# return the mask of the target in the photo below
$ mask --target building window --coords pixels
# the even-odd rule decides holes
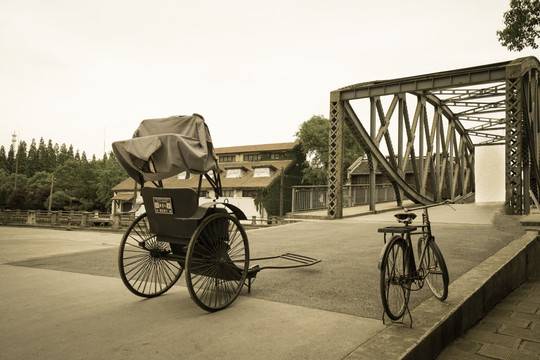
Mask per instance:
[[[235,162],[236,158],[236,156],[234,155],[222,155],[224,156],[219,156],[219,162]]]
[[[235,191],[233,190],[223,190],[222,193],[222,197],[234,197],[235,193]]]
[[[243,173],[242,169],[240,168],[233,168],[231,169],[227,169],[226,179],[227,178],[238,178],[242,177]]]
[[[254,177],[270,177],[272,174],[271,169],[268,167],[257,167],[259,168],[254,168],[253,178]]]
[[[243,160],[246,161],[260,161],[261,159],[261,154],[246,154],[244,155],[243,156]]]
[[[270,159],[274,160],[278,160],[285,159],[287,158],[287,154],[284,152],[281,152],[277,153],[271,153],[270,155]]]
[[[207,190],[201,190],[199,194],[199,198],[200,197],[208,198],[209,196],[209,191]]]
[[[274,175],[277,169],[274,166],[270,165],[253,165],[254,174],[253,175],[254,178],[266,177],[270,177]]]
[[[234,166],[236,167],[225,167],[226,171],[227,171],[226,176],[226,178],[241,178],[248,170],[248,169],[242,166],[237,166],[239,167]]]
[[[242,193],[242,197],[251,197],[253,198],[258,196],[259,194],[259,190],[243,190]]]

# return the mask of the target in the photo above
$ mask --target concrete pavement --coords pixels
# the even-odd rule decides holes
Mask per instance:
[[[313,221],[248,231],[253,257],[275,255],[283,250],[322,258],[324,262],[311,268],[261,272],[250,294],[244,293],[229,309],[213,314],[206,314],[192,302],[185,286],[177,286],[158,298],[143,300],[131,294],[117,277],[114,267],[116,251],[121,235],[116,233],[102,233],[25,228],[0,227],[0,312],[3,320],[0,324],[2,358],[88,359],[101,358],[124,359],[152,358],[241,359],[324,359],[397,358],[420,353],[433,355],[437,347],[430,347],[439,337],[431,335],[448,319],[458,319],[453,313],[462,312],[466,303],[471,302],[469,312],[480,302],[473,294],[494,286],[489,279],[535,243],[535,233],[517,234],[514,220],[500,219],[493,225],[499,206],[481,207],[461,205],[458,211],[440,208],[432,212],[436,236],[450,269],[452,282],[448,302],[433,303],[428,290],[413,294],[411,300],[413,329],[406,324],[383,324],[379,294],[377,260],[383,243],[375,229],[393,220],[389,213],[334,221]],[[479,273],[477,267],[487,262],[496,264]],[[96,265],[106,258],[109,263],[96,270]],[[424,350],[427,343],[432,350]]]

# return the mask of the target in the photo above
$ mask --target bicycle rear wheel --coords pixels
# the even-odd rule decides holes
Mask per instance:
[[[433,237],[430,237],[427,241],[424,257],[421,266],[425,272],[425,280],[436,298],[443,301],[447,298],[448,294],[449,277],[444,258]]]
[[[389,241],[382,259],[380,271],[380,289],[382,302],[384,310],[390,319],[397,320],[401,318],[407,308],[410,294],[410,285],[408,284],[406,254],[405,256],[406,245],[404,240],[398,236],[394,236]]]

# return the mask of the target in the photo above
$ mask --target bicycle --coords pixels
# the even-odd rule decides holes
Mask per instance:
[[[408,312],[412,328],[412,317],[408,307],[410,292],[420,290],[426,282],[437,299],[444,301],[448,295],[449,275],[443,255],[436,243],[431,231],[428,209],[435,206],[448,205],[455,211],[450,205],[452,201],[445,201],[440,203],[432,204],[409,209],[405,208],[403,213],[394,214],[397,219],[404,226],[391,226],[378,229],[379,233],[384,233],[384,245],[379,263],[380,275],[380,288],[382,303],[384,308],[383,319],[385,314],[393,321],[398,321]],[[419,256],[418,267],[416,263],[411,235],[420,235],[417,247]],[[412,221],[417,217],[412,211],[423,210],[422,216],[423,224],[418,226],[411,226]],[[387,234],[392,234],[391,238],[387,242]]]

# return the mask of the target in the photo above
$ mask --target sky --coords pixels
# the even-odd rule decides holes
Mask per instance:
[[[400,0],[277,0],[269,1],[247,0],[46,0],[0,0],[0,144],[9,149],[13,133],[29,145],[33,138],[72,146],[89,157],[111,151],[111,142],[130,138],[141,121],[145,119],[197,113],[203,115],[209,127],[215,147],[276,143],[293,141],[300,125],[314,115],[329,117],[329,97],[331,91],[353,84],[375,80],[383,80],[506,61],[527,56],[540,57],[540,50],[528,49],[518,52],[510,52],[498,42],[496,31],[504,28],[503,15],[509,8],[509,0],[404,1]]]

